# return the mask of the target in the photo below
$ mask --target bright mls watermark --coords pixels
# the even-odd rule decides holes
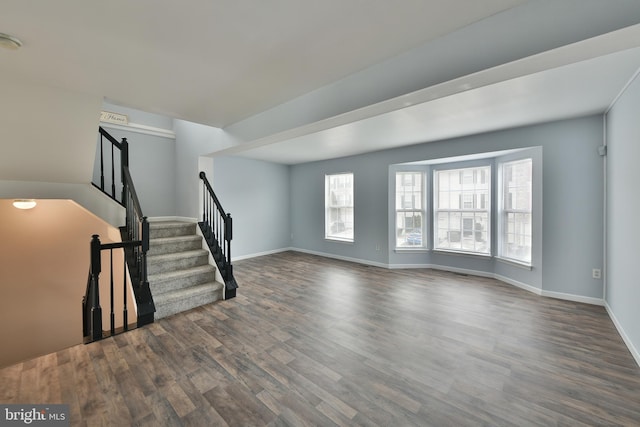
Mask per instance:
[[[0,427],[11,426],[23,426],[25,425],[47,427],[66,427],[70,426],[69,415],[69,405],[65,404],[35,405],[37,404],[0,404]]]

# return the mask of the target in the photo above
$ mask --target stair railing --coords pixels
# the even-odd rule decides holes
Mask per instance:
[[[114,249],[121,249],[141,247],[143,242],[139,240],[104,244],[100,242],[98,235],[93,235],[90,247],[91,255],[90,269],[86,292],[83,298],[83,335],[85,342],[91,342],[129,330],[133,325],[129,325],[128,318],[128,294],[126,258],[123,262],[122,268],[123,272],[121,288],[123,293],[123,303],[122,326],[116,330],[114,297],[116,289],[116,278],[114,274]],[[102,267],[102,251],[109,251],[109,264],[110,276],[109,280],[110,290],[110,299],[109,304],[110,312],[110,327],[108,331],[103,331],[102,324],[102,308],[100,302],[100,295],[99,278]]]
[[[126,212],[125,217],[125,226],[121,228],[122,241],[140,241],[141,245],[124,247],[126,260],[132,283],[137,305],[137,325],[140,326],[154,322],[155,307],[148,281],[147,256],[150,235],[147,217],[143,215],[133,181],[129,172],[128,166],[122,166],[123,184],[122,197]]]
[[[124,192],[125,190],[123,169],[129,165],[128,146],[128,142],[126,138],[122,138],[119,142],[103,128],[99,126],[99,132],[100,138],[99,147],[100,151],[99,155],[100,169],[100,183],[92,183],[105,194],[120,204],[124,204]],[[117,174],[120,180],[121,192],[116,192]],[[108,169],[105,172],[105,162]],[[106,147],[106,156],[105,153],[105,145]],[[120,167],[117,166],[119,162]]]
[[[201,230],[222,277],[225,283],[224,300],[235,297],[238,286],[233,274],[233,268],[231,261],[232,219],[230,214],[225,212],[221,204],[211,186],[204,172],[200,172],[199,176],[203,184],[203,209],[202,220],[199,224]]]
[[[149,249],[149,225],[147,219],[143,214],[135,188],[129,170],[128,142],[124,137],[120,143],[100,126],[100,152],[101,182],[99,188],[117,202],[125,207],[125,225],[120,228],[122,242],[118,243],[101,244],[98,235],[94,235],[91,244],[91,266],[85,295],[83,299],[83,333],[86,341],[91,341],[102,338],[105,334],[101,329],[102,325],[101,310],[99,298],[99,276],[101,268],[101,250],[121,249],[124,251],[125,275],[128,270],[136,301],[137,309],[137,317],[136,326],[139,327],[154,321],[155,307],[148,283],[147,262],[147,253]],[[112,183],[111,194],[104,191],[104,160],[103,151],[104,138],[111,143],[111,173]],[[114,152],[115,148],[120,151],[120,174],[122,185],[122,191],[119,199],[116,195],[115,184],[115,161]],[[113,293],[113,275],[111,275],[111,296]],[[111,335],[115,333],[113,322],[110,329]],[[114,311],[112,297],[111,302],[111,309],[112,317]],[[113,252],[111,252],[111,266],[113,266]],[[123,286],[127,286],[125,276]],[[125,321],[125,331],[129,328]]]

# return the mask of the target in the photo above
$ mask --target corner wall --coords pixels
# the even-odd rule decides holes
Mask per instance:
[[[176,149],[175,153],[176,169],[176,215],[188,218],[197,218],[201,215],[199,207],[201,201],[200,190],[199,168],[202,157],[218,149],[223,133],[221,129],[177,119],[174,122],[174,131],[176,135]],[[212,177],[208,176],[210,183]]]
[[[622,336],[637,362],[640,365],[640,287],[638,264],[640,260],[640,230],[638,226],[640,214],[640,194],[638,187],[640,180],[640,168],[637,163],[640,158],[640,121],[638,120],[640,108],[640,78],[636,77],[607,115],[607,151],[606,162],[607,174],[606,178],[607,202],[606,206],[607,264],[605,272],[606,282],[606,292],[605,299],[608,311]]]
[[[213,161],[213,178],[212,185],[226,212],[232,215],[233,225],[232,259],[236,259],[270,253],[287,249],[290,245],[290,197],[289,190],[290,170],[289,166],[267,162],[236,157],[215,157]]]

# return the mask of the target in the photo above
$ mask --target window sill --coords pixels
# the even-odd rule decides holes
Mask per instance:
[[[405,247],[397,247],[393,250],[397,253],[426,253],[430,250],[425,247],[417,247],[413,248]]]
[[[491,258],[491,254],[486,254],[469,252],[459,251],[448,250],[438,249],[434,249],[432,253],[439,254],[447,255],[462,256],[476,258],[489,259]]]
[[[496,260],[502,263],[515,267],[531,271],[534,267],[530,264],[529,264],[515,260],[499,257],[495,257]]]
[[[332,237],[325,237],[325,240],[331,242],[343,243],[352,244],[354,243],[354,240],[348,239],[343,239]]]

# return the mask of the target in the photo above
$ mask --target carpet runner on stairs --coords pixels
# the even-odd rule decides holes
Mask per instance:
[[[196,223],[173,221],[150,223],[150,246],[147,259],[148,269],[148,278],[156,309],[155,318],[158,319],[221,299],[224,285],[216,280],[216,267],[209,264],[209,253],[202,248],[202,237],[196,234]]]

